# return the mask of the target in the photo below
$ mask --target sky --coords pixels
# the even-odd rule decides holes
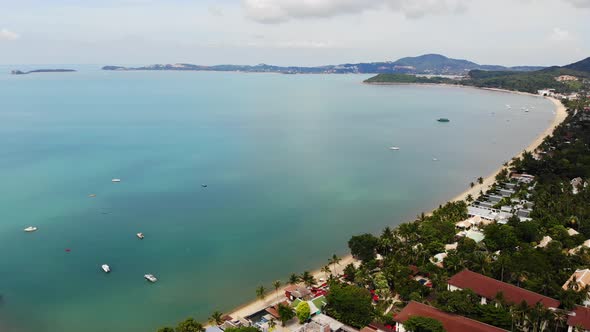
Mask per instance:
[[[316,65],[395,60],[402,57],[433,53],[470,60],[481,64],[518,65],[564,65],[590,56],[590,0],[245,0],[0,0],[0,64],[68,64],[139,65],[156,63],[233,64],[266,64],[311,66]]]

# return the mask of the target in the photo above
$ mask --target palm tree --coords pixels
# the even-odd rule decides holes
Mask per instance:
[[[333,269],[336,273],[336,265],[340,265],[340,263],[342,259],[335,254],[333,254],[332,258],[329,259],[329,265],[334,265],[334,269]]]
[[[470,183],[470,188],[473,188],[475,185],[475,183],[473,182]]]
[[[308,287],[309,287],[313,286],[316,282],[316,281],[313,275],[307,271],[304,271],[300,278],[301,281]]]
[[[222,318],[223,314],[222,313],[218,311],[214,311],[211,315],[209,319],[209,322],[212,324],[220,325],[223,323],[223,319]]]
[[[279,299],[279,293],[278,291],[281,286],[282,286],[282,282],[280,280],[276,280],[273,282],[273,286],[275,290],[277,297],[277,302]]]
[[[301,282],[301,280],[299,276],[296,274],[294,273],[290,275],[289,280],[289,284],[294,285],[300,282]]]
[[[321,273],[322,271],[325,275],[326,280],[328,278],[328,274],[329,272],[331,276],[331,270],[329,266],[327,265],[323,267],[322,266]]]
[[[266,289],[261,284],[256,290],[256,295],[258,299],[263,300],[266,296],[265,291],[266,293]]]
[[[470,194],[468,194],[466,198],[467,203],[468,202],[472,202],[474,200],[472,195]]]
[[[477,181],[480,185],[483,184],[484,180],[483,177],[479,177],[478,176]]]

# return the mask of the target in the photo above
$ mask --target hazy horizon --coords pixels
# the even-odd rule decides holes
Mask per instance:
[[[9,65],[46,64],[150,64],[154,63],[235,64],[252,65],[263,63],[278,65],[313,66],[346,63],[392,61],[402,57],[433,53],[483,64],[511,66],[530,65],[541,66],[562,65],[577,61],[590,56],[590,35],[586,33],[590,7],[590,0],[501,0],[491,3],[474,0],[427,0],[418,2],[406,0],[202,0],[111,0],[99,1],[59,0],[48,1],[34,0],[10,1],[0,0],[0,51],[3,55],[0,64]]]

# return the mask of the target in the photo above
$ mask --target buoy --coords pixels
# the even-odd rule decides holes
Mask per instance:
[[[67,252],[71,252],[71,249],[67,248],[64,250]]]

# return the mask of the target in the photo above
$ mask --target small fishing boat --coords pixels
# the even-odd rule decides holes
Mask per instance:
[[[438,158],[434,158],[431,160],[435,161],[439,161],[439,159]]]
[[[447,118],[440,118],[436,120],[439,122],[446,123],[451,121]]]
[[[113,178],[112,181],[113,183],[117,183],[121,182],[121,179],[115,178]]]
[[[202,184],[201,187],[206,188],[209,186],[206,184]]]
[[[136,234],[139,239],[144,239],[144,234],[140,232],[141,233],[138,233]]]
[[[154,275],[150,274],[146,274],[145,276],[144,274],[144,278],[150,282],[154,283],[158,280]]]
[[[38,228],[34,226],[30,226],[26,228],[23,230],[26,232],[34,232],[38,230]]]
[[[106,264],[103,264],[101,267],[102,270],[106,273],[110,273],[111,271],[110,266]]]
[[[400,149],[400,147],[394,146],[393,146],[388,149],[395,151],[401,150]]]

